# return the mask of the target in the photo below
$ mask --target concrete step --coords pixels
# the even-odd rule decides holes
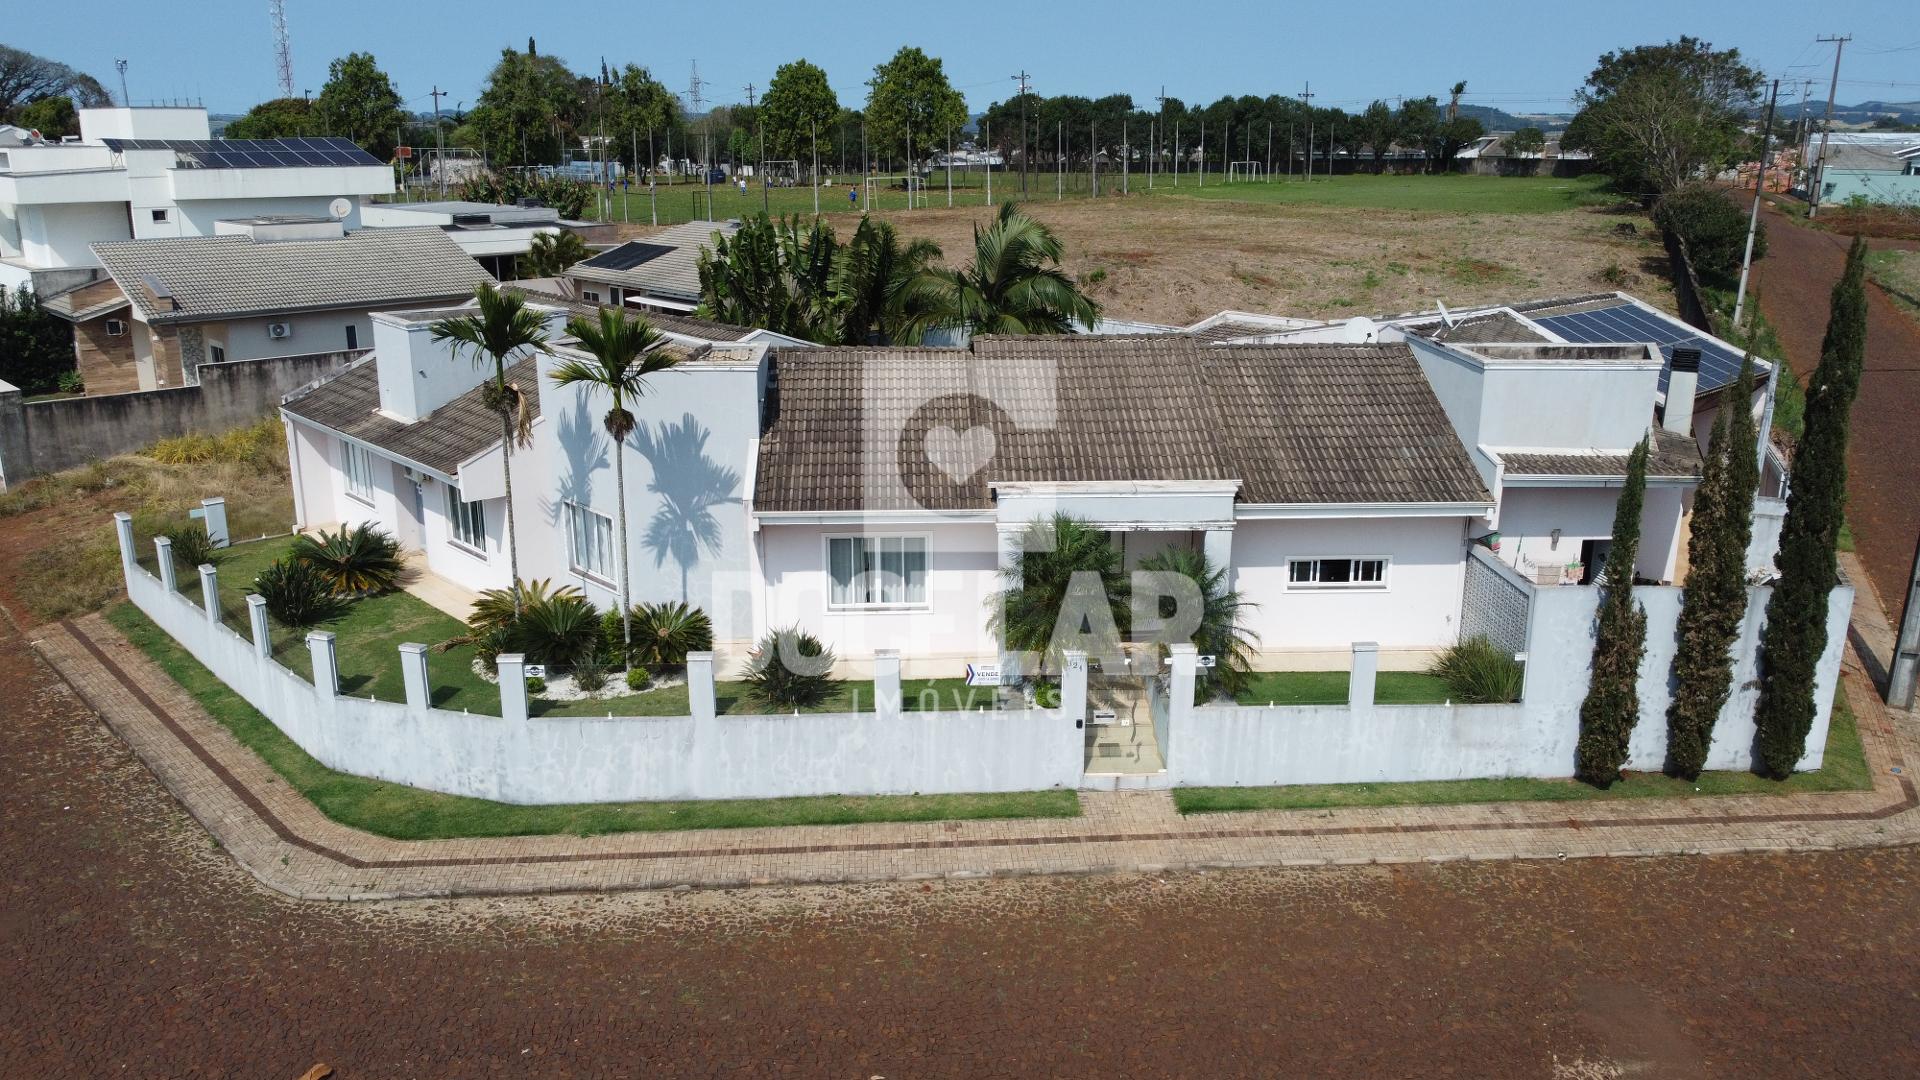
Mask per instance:
[[[1080,790],[1100,791],[1149,790],[1163,790],[1171,788],[1172,784],[1165,768],[1152,772],[1130,773],[1111,773],[1085,772],[1079,785]]]

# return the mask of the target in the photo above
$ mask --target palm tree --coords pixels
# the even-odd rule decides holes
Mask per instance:
[[[890,223],[863,216],[849,244],[842,251],[834,266],[832,290],[846,305],[839,334],[840,344],[884,344],[895,340],[903,325],[930,314],[930,292],[912,287],[942,255],[938,245],[922,237],[902,246],[899,235]]]
[[[1008,652],[1039,656],[1038,676],[1044,678],[1050,664],[1060,662],[1063,643],[1057,633],[1063,612],[1072,604],[1083,615],[1083,626],[1070,629],[1070,635],[1099,637],[1110,629],[1115,633],[1128,621],[1128,599],[1119,550],[1110,543],[1105,533],[1063,513],[1047,520],[1030,523],[1001,573],[1003,587],[987,600],[989,610],[988,625]],[[1076,596],[1076,587],[1083,587],[1090,572],[1103,592],[1102,597]],[[1120,653],[1117,637],[1110,641],[1096,641],[1092,651],[1109,658]],[[1092,604],[1105,605],[1105,626],[1093,625]]]
[[[524,265],[523,277],[554,277],[563,273],[571,266],[589,257],[591,253],[582,238],[576,233],[564,230],[556,233],[541,232],[533,237]]]
[[[450,343],[455,356],[467,352],[476,365],[493,364],[494,380],[484,385],[483,402],[501,415],[503,438],[503,472],[506,502],[506,527],[511,587],[517,612],[521,599],[511,466],[512,447],[532,445],[531,399],[517,384],[508,383],[506,371],[509,356],[524,350],[547,352],[549,337],[543,313],[527,307],[525,297],[519,293],[504,293],[490,283],[482,283],[476,291],[476,312],[440,319],[430,326],[431,339]]]
[[[964,329],[973,334],[1069,334],[1076,322],[1090,328],[1099,318],[1099,304],[1083,295],[1073,281],[1058,267],[1064,247],[1047,227],[1023,213],[1011,202],[1003,204],[996,220],[986,228],[974,227],[975,259],[966,270],[945,269],[929,270],[917,276],[903,289],[897,303],[908,313],[901,320],[901,335],[915,341],[933,329]]]
[[[579,384],[608,393],[612,403],[602,423],[615,444],[615,463],[618,512],[616,519],[619,553],[619,599],[625,648],[622,655],[631,654],[632,636],[624,459],[625,442],[636,427],[634,415],[625,408],[627,400],[644,395],[649,377],[676,365],[682,358],[680,351],[661,348],[666,338],[648,322],[617,308],[600,308],[595,318],[576,314],[566,328],[592,360],[577,358],[565,360],[549,374],[555,384],[561,386]]]
[[[1255,605],[1227,587],[1229,568],[1212,564],[1202,551],[1189,548],[1168,548],[1139,562],[1138,570],[1178,574],[1192,581],[1204,601],[1198,624],[1191,637],[1198,653],[1216,657],[1215,667],[1197,669],[1196,694],[1201,701],[1212,699],[1216,687],[1232,695],[1248,684],[1258,636],[1243,624],[1243,618]],[[1172,598],[1162,598],[1161,617],[1172,617],[1175,613],[1167,608]],[[1168,642],[1162,642],[1160,652],[1164,655]]]

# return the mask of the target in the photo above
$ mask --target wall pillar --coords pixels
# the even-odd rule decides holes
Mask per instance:
[[[159,578],[168,592],[173,592],[177,590],[176,572],[171,551],[171,541],[166,537],[156,537],[153,541],[156,553]]]
[[[137,564],[136,557],[133,521],[132,516],[126,512],[117,512],[114,516],[116,531],[124,573],[130,576]]]
[[[1375,703],[1379,644],[1372,642],[1354,642],[1352,646],[1352,657],[1350,670],[1349,707],[1354,710],[1370,710]]]
[[[272,643],[265,598],[257,594],[251,594],[246,597],[251,633],[256,655],[263,659],[272,657]]]
[[[215,548],[224,548],[230,545],[230,534],[227,519],[226,505],[223,497],[213,497],[202,500],[202,518],[208,536]]]
[[[427,658],[428,646],[416,643],[401,643],[399,648],[406,702],[411,709],[424,710],[430,706]]]
[[[217,570],[212,564],[202,564],[198,569],[203,607],[209,623],[218,623],[221,618],[219,602]]]
[[[529,717],[524,658],[523,654],[513,653],[502,653],[496,659],[502,718],[511,721],[526,721]]]
[[[1087,656],[1083,650],[1067,650],[1064,654],[1060,690],[1062,711],[1065,716],[1076,721],[1087,720],[1088,688]]]
[[[715,694],[714,654],[711,650],[687,653],[686,670],[690,715],[696,720],[713,720],[717,713]]]
[[[877,715],[894,719],[899,719],[903,712],[903,704],[901,678],[901,658],[898,650],[878,650],[874,655],[874,708]]]
[[[1232,565],[1231,556],[1233,532],[1231,527],[1206,529],[1203,534],[1203,554],[1210,565],[1217,569],[1230,569]]]
[[[1183,729],[1187,720],[1191,717],[1195,699],[1198,665],[1197,647],[1190,642],[1169,645],[1170,676],[1168,682],[1167,723],[1165,732],[1155,731],[1160,743],[1159,749],[1163,763],[1169,763],[1173,761],[1170,745],[1174,733]]]
[[[335,634],[324,631],[313,631],[308,633],[306,640],[311,654],[314,686],[323,698],[338,697],[338,673]]]

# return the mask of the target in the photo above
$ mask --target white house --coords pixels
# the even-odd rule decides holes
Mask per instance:
[[[611,225],[565,220],[557,209],[541,206],[519,206],[454,200],[425,202],[369,203],[360,209],[362,224],[369,228],[440,228],[463,250],[501,281],[517,277],[515,259],[530,252],[534,237],[543,234],[577,233],[587,240],[613,235]]]
[[[99,264],[90,246],[99,241],[214,235],[217,221],[283,215],[330,217],[356,227],[364,199],[394,191],[391,168],[342,138],[295,138],[253,141],[212,139],[204,108],[110,108],[79,109],[80,137],[74,142],[0,147],[0,286],[54,295],[97,279]]]
[[[699,255],[712,246],[714,236],[730,237],[741,227],[738,220],[693,222],[667,228],[641,239],[626,242],[574,265],[565,273],[585,302],[632,306],[642,311],[691,312],[699,303],[701,295],[697,266]]]

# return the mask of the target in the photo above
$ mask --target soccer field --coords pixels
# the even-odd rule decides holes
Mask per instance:
[[[1571,179],[1544,177],[1509,177],[1460,174],[1422,175],[1378,175],[1362,174],[1315,177],[1310,183],[1302,177],[1281,174],[1268,181],[1226,183],[1217,175],[1209,176],[1202,188],[1193,176],[1183,176],[1177,190],[1156,178],[1155,195],[1272,204],[1292,204],[1413,211],[1509,213],[1549,213],[1619,201],[1604,191],[1605,178],[1597,175]]]

